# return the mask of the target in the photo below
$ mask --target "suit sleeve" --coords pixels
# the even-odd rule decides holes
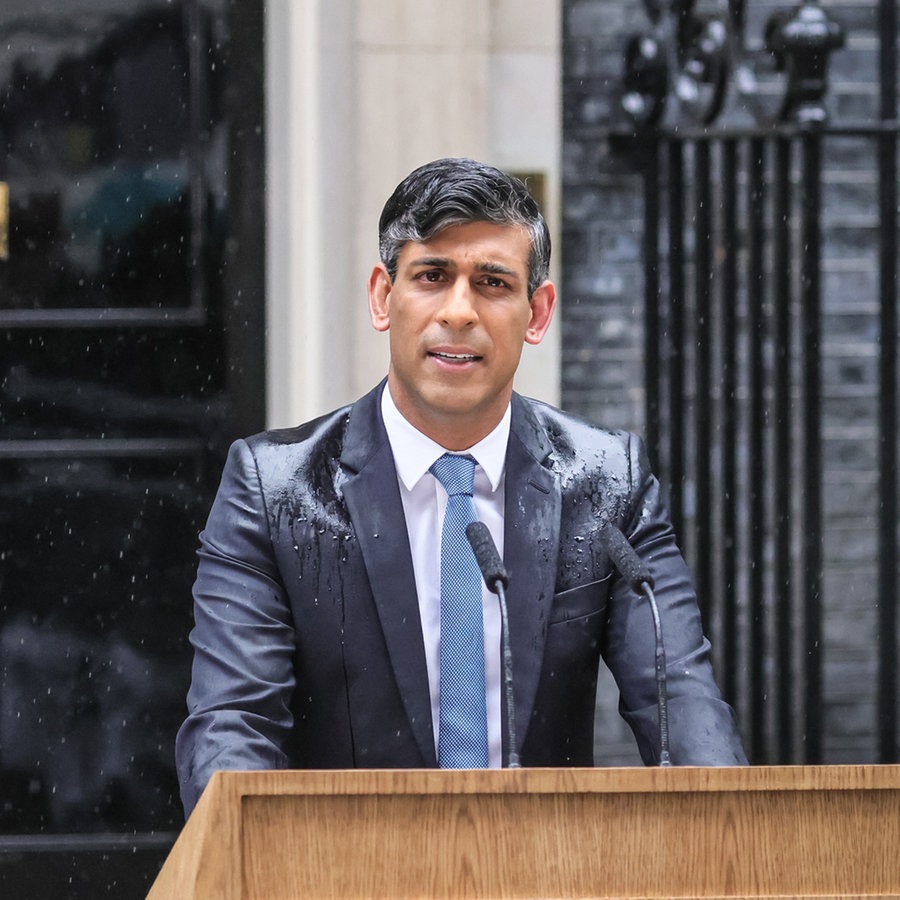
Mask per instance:
[[[294,688],[293,657],[295,646],[292,616],[272,550],[268,521],[255,460],[247,443],[239,440],[231,447],[215,500],[200,539],[198,572],[193,590],[194,626],[190,638],[194,653],[191,684],[188,695],[188,716],[176,738],[176,761],[183,805],[188,816],[213,773],[222,769],[270,769],[287,767],[284,744],[292,725],[290,706]]]
[[[723,701],[713,675],[709,641],[704,637],[695,591],[665,506],[661,500],[659,483],[651,472],[642,442],[631,434],[628,444],[631,501],[618,524],[653,575],[665,646],[671,762],[678,765],[738,765],[747,763],[731,707]],[[659,735],[655,670],[655,641],[652,615],[647,598],[635,596],[623,579],[616,579],[610,601],[604,656],[620,688],[620,711],[634,733],[645,764],[657,764],[659,756]]]

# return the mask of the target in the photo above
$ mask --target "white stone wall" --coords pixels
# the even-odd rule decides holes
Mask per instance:
[[[558,233],[560,120],[560,0],[460,0],[451,4],[425,0],[272,0],[267,7],[267,317],[268,421],[271,426],[293,425],[359,396],[386,373],[388,339],[370,329],[364,287],[377,255],[377,221],[383,202],[401,178],[419,164],[446,155],[469,155],[512,171],[542,173],[546,187],[545,211],[555,238]],[[517,388],[555,403],[559,396],[559,331],[556,327],[540,348],[526,347]]]

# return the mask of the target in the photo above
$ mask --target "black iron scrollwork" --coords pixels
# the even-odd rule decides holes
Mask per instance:
[[[646,0],[647,10],[653,24],[649,33],[633,35],[626,40],[622,108],[639,128],[657,124],[665,113],[669,117],[684,115],[694,122],[706,124],[714,120],[724,100],[730,62],[731,24],[725,0],[677,0],[661,5],[655,0]]]
[[[725,94],[730,66],[731,25],[727,8],[720,3],[702,5],[693,0],[677,0],[673,5],[673,13],[677,22],[675,58],[677,64],[674,85],[680,108],[686,111],[693,120],[706,124],[712,122],[720,111]]]
[[[745,8],[743,0],[706,0],[644,0],[651,26],[647,31],[629,36],[625,43],[621,107],[637,129],[681,121],[708,126],[720,116],[731,91],[734,104],[757,120],[817,123],[826,119],[827,68],[830,52],[843,45],[844,31],[812,0],[771,16],[766,26],[763,47],[748,50],[743,38]]]
[[[623,83],[622,107],[637,126],[644,127],[655,125],[659,120],[665,108],[668,86],[668,73],[664,47],[654,35],[634,35],[626,42],[625,55],[625,72]]]

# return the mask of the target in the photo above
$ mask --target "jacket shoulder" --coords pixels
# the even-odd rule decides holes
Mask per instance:
[[[552,457],[561,462],[579,459],[583,464],[592,458],[605,462],[627,459],[640,450],[642,443],[637,435],[627,431],[609,429],[576,415],[560,409],[545,402],[528,398],[522,398],[524,404],[549,441]]]
[[[245,438],[244,440],[254,454],[262,452],[269,448],[283,448],[282,453],[294,449],[300,452],[304,445],[324,439],[328,435],[335,432],[342,432],[353,406],[348,405],[297,426],[263,431]]]
[[[605,497],[607,503],[630,505],[654,481],[642,439],[630,431],[608,429],[541,401],[524,399],[524,419],[531,419],[534,429],[543,435],[544,451],[543,465],[556,474],[564,496],[580,496]]]
[[[230,453],[231,457],[242,458],[257,481],[267,509],[275,517],[285,513],[296,516],[313,507],[330,506],[339,501],[341,477],[341,450],[351,407],[344,407],[296,427],[268,430],[235,442]]]

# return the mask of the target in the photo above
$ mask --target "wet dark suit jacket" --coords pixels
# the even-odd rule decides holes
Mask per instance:
[[[195,588],[194,664],[188,716],[178,735],[176,753],[183,800],[188,813],[214,770],[222,769],[369,767],[434,767],[436,762],[428,682],[411,557],[397,479],[380,411],[381,384],[356,403],[298,428],[265,433],[233,444],[201,543]],[[520,757],[524,766],[592,766],[593,724],[598,661],[601,651],[619,686],[621,712],[634,731],[644,762],[654,763],[658,750],[653,626],[650,610],[613,571],[597,535],[608,521],[622,528],[654,575],[667,648],[671,754],[674,764],[725,765],[746,762],[730,711],[715,686],[693,589],[640,441],[634,435],[604,431],[544,404],[514,395],[505,472],[505,563],[510,575],[508,596]]]

